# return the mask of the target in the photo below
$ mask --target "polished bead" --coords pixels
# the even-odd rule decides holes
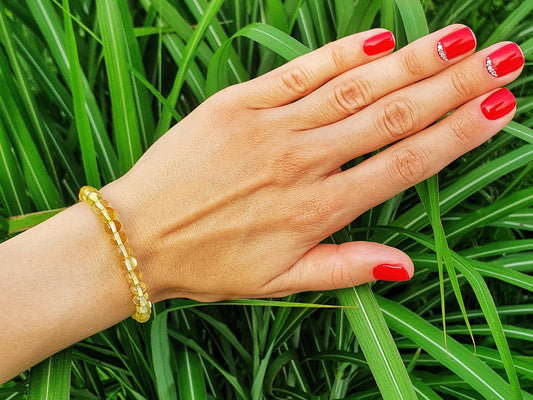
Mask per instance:
[[[135,295],[136,295],[140,296],[145,294],[147,290],[144,282],[140,281],[142,279],[142,274],[138,273],[141,277],[139,277],[139,282],[138,284],[134,284],[130,287],[130,291]]]
[[[96,189],[90,186],[84,186],[80,189],[79,196],[79,200],[81,201],[88,202],[91,206],[93,205],[95,201],[103,199],[102,198],[102,197]]]
[[[127,238],[126,234],[122,231],[118,232],[116,232],[111,236],[110,240],[112,244],[116,244],[119,245],[123,244],[127,242]]]
[[[144,306],[149,306],[149,299],[147,294],[140,296],[134,296],[133,299],[133,303],[137,306],[146,307]]]
[[[141,323],[147,322],[150,318],[150,313],[146,313],[142,314],[143,313],[136,312],[136,313],[132,315],[132,318]]]
[[[124,265],[128,271],[132,271],[136,269],[137,265],[137,261],[136,258],[129,256],[124,259]]]
[[[128,246],[124,244],[120,244],[122,245],[118,245],[117,249],[119,253],[123,255],[125,258],[132,255],[132,249]]]
[[[109,207],[103,207],[105,208],[101,211],[102,219],[104,222],[117,219],[117,214],[115,210],[113,208]]]
[[[133,302],[136,306],[136,312],[131,316],[139,322],[145,322],[150,319],[152,303],[150,302],[145,283],[142,280],[142,275],[140,271],[135,271],[137,267],[137,260],[133,257],[131,248],[126,244],[127,240],[127,236],[122,230],[121,224],[117,219],[117,214],[115,211],[96,189],[89,186],[85,186],[80,189],[79,196],[80,201],[88,203],[104,224],[105,231],[110,235],[111,244],[117,244],[117,250],[123,257],[121,264],[126,271],[125,276],[127,281],[130,285],[130,290],[133,295]]]
[[[141,272],[129,271],[127,272],[126,272],[125,276],[128,283],[135,286],[139,285],[140,281],[141,279],[142,281],[142,274]]]
[[[108,234],[112,234],[115,232],[120,232],[121,230],[121,226],[120,222],[116,220],[111,220],[113,221],[110,221],[104,225],[105,229],[105,230]]]
[[[149,307],[148,305],[146,306],[137,306],[136,309],[139,314],[145,314],[149,313]]]
[[[97,214],[102,214],[102,211],[106,209],[106,207],[109,207],[109,203],[105,200],[100,200],[96,202],[95,202],[92,207],[93,207],[93,211]]]

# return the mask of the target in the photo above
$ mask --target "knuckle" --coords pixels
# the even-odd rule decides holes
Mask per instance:
[[[297,202],[293,210],[294,214],[295,224],[304,227],[313,227],[320,231],[330,214],[330,208],[328,204],[323,198],[316,196],[311,196]]]
[[[329,52],[329,56],[333,64],[338,71],[345,71],[350,67],[349,62],[350,57],[346,47],[343,46],[336,42],[333,42],[326,45],[326,47]]]
[[[384,131],[389,137],[395,139],[413,131],[415,127],[415,108],[411,100],[405,99],[395,99],[384,106],[383,114],[377,114],[376,128],[380,131]]]
[[[456,116],[453,115],[450,117],[449,128],[453,142],[462,148],[466,147],[470,147],[472,142],[472,133],[475,132],[478,127],[477,121],[473,115],[465,114],[466,115]]]
[[[428,172],[428,157],[426,151],[421,148],[410,145],[401,147],[394,152],[389,165],[390,179],[395,182],[404,187],[409,187],[423,180],[426,176]]]
[[[370,86],[366,80],[362,79],[353,79],[353,78],[342,83],[335,87],[333,92],[335,105],[342,112],[348,114],[352,114],[359,110],[359,109],[372,102],[372,91]]]
[[[340,248],[340,246],[337,246],[335,254],[331,261],[330,281],[332,289],[340,289],[346,286],[347,281],[346,276],[346,271],[348,270],[345,259],[342,255]]]
[[[291,184],[302,175],[302,171],[306,165],[306,161],[305,150],[296,145],[291,146],[286,146],[282,149],[275,152],[270,159],[270,174],[273,181],[282,186]]]
[[[417,79],[423,76],[424,69],[423,62],[418,54],[413,51],[406,51],[402,59],[401,63],[403,68],[412,79]]]
[[[453,89],[458,96],[462,98],[467,98],[471,97],[475,90],[476,82],[471,78],[475,75],[462,68],[450,75],[450,79],[451,85]]]
[[[281,75],[281,82],[290,92],[300,96],[306,95],[309,90],[311,86],[311,78],[308,72],[303,67],[298,65],[294,65],[287,71]]]

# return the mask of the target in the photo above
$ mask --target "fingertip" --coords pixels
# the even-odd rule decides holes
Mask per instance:
[[[494,91],[483,100],[480,106],[481,111],[484,117],[489,120],[492,121],[498,120],[505,117],[508,118],[512,118],[516,109],[516,99],[508,88],[501,88]]]

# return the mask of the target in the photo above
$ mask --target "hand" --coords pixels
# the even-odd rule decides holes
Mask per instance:
[[[516,105],[509,91],[495,91],[519,76],[524,58],[517,45],[502,42],[474,54],[475,40],[469,29],[455,24],[427,36],[392,54],[392,35],[381,28],[346,37],[299,58],[259,78],[226,89],[213,96],[156,142],[126,175],[101,191],[117,210],[137,257],[153,302],[172,297],[186,297],[202,301],[238,298],[281,296],[305,290],[323,290],[348,287],[378,279],[404,280],[413,275],[413,263],[402,251],[375,243],[358,242],[339,245],[318,244],[370,208],[434,174],[464,153],[486,141],[512,119]],[[351,159],[390,146],[349,170],[341,171],[339,167]],[[434,125],[429,125],[456,107],[454,112]],[[486,58],[491,57],[491,68],[487,69]]]

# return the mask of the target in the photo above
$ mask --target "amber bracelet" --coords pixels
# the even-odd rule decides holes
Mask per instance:
[[[132,251],[127,245],[127,238],[121,227],[120,223],[117,219],[117,214],[115,211],[96,189],[90,186],[85,186],[80,189],[79,196],[80,202],[85,202],[89,204],[105,225],[105,231],[111,235],[111,243],[116,244],[122,261],[121,266],[125,272],[126,280],[130,285],[130,289],[133,295],[133,302],[136,307],[136,311],[131,317],[139,322],[146,322],[150,319],[152,305],[149,299],[145,284],[142,280],[142,272],[136,271],[137,265],[137,260],[131,255]]]

